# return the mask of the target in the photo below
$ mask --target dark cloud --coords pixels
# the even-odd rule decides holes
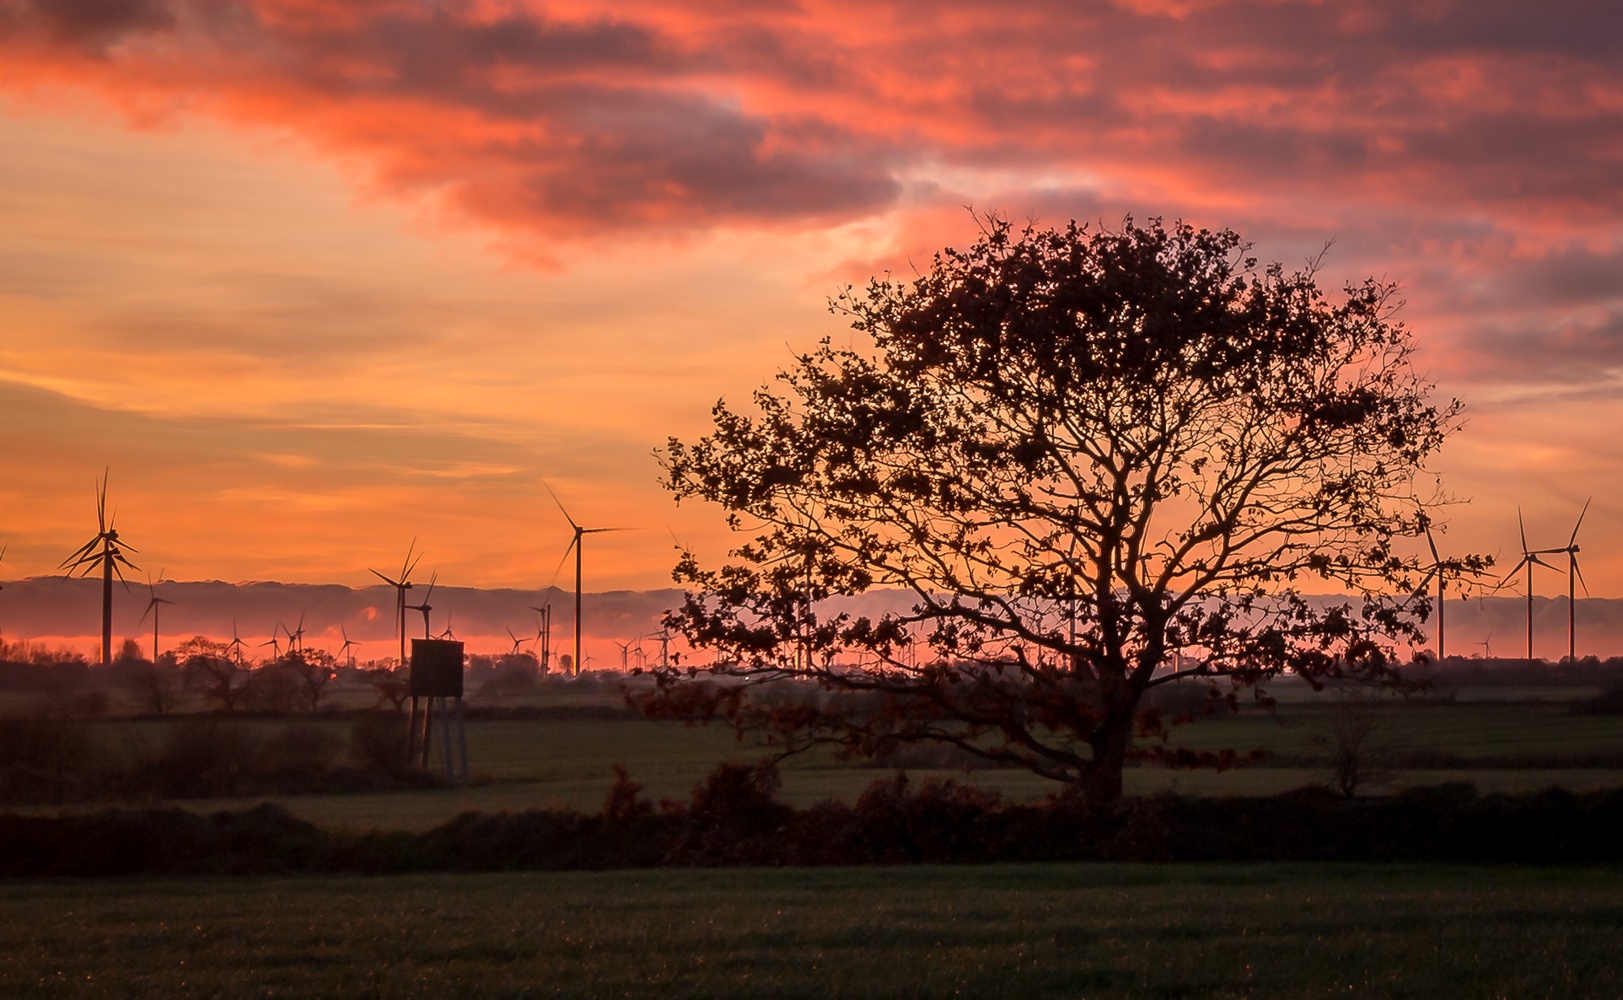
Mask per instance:
[[[358,167],[387,192],[435,198],[512,243],[560,241],[638,231],[681,234],[717,225],[816,226],[898,208],[951,210],[970,198],[1005,212],[1048,211],[1081,189],[1085,205],[1104,204],[1289,235],[1292,247],[1352,233],[1356,263],[1389,261],[1408,278],[1460,283],[1429,301],[1451,300],[1467,317],[1514,286],[1532,302],[1575,294],[1558,270],[1536,281],[1480,244],[1487,238],[1565,246],[1583,229],[1616,229],[1623,178],[1623,59],[1618,59],[1623,8],[1590,0],[1558,0],[1533,8],[1513,0],[1335,4],[1254,0],[1195,5],[1176,15],[1102,4],[958,5],[950,17],[923,3],[807,9],[798,6],[666,1],[577,18],[514,6],[492,16],[480,4],[291,4],[261,0],[0,0],[0,15],[30,38],[31,74],[49,73],[38,39],[57,38],[61,79],[123,101],[133,94],[209,107],[224,117],[290,130]],[[1571,281],[1598,290],[1610,272],[1576,261]],[[1479,295],[1457,276],[1465,265],[1495,293]],[[1126,204],[1143,190],[1157,193],[1162,204]],[[1598,333],[1573,348],[1605,352]],[[163,34],[162,46],[115,45]]]
[[[0,4],[0,31],[40,33],[60,44],[89,48],[99,48],[113,44],[127,36],[170,28],[174,25],[174,18],[165,0],[8,0]]]

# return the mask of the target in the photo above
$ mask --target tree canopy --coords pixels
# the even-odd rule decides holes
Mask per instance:
[[[908,283],[885,276],[832,302],[871,346],[837,347],[829,340],[799,357],[743,411],[718,402],[711,434],[661,451],[666,486],[680,499],[718,503],[745,540],[718,569],[685,551],[674,573],[689,595],[669,619],[696,652],[664,672],[649,710],[716,715],[767,731],[789,751],[819,741],[870,756],[909,742],[937,742],[1074,785],[1099,802],[1120,796],[1122,763],[1133,753],[1195,763],[1152,739],[1171,721],[1147,692],[1182,680],[1207,684],[1216,705],[1285,670],[1317,682],[1335,677],[1391,678],[1402,647],[1419,639],[1427,603],[1404,604],[1417,568],[1393,543],[1436,521],[1435,496],[1422,490],[1426,461],[1459,425],[1460,402],[1437,403],[1412,362],[1412,335],[1393,318],[1395,286],[1372,278],[1331,299],[1318,286],[1315,267],[1260,266],[1238,234],[1128,219],[1117,232],[1075,224],[1049,230],[988,219],[972,247],[939,252],[928,272]],[[827,599],[882,589],[909,591],[910,611],[867,615]],[[791,678],[816,682],[821,697],[759,699],[754,682]],[[1316,591],[1349,595],[1329,602],[1303,596]]]

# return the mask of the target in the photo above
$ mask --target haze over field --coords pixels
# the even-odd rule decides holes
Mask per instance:
[[[278,0],[0,0],[0,443],[8,471],[0,490],[0,579],[47,575],[94,531],[94,479],[111,466],[110,503],[142,569],[176,578],[374,584],[367,568],[392,569],[414,537],[445,586],[535,591],[553,582],[570,530],[541,483],[545,476],[581,524],[637,529],[592,537],[586,567],[588,592],[667,586],[675,536],[714,557],[727,539],[714,511],[670,504],[652,453],[668,436],[701,434],[717,397],[737,400],[817,339],[852,337],[825,304],[845,283],[927,267],[931,252],[975,235],[965,205],[1047,223],[1159,215],[1242,232],[1262,258],[1295,267],[1335,239],[1322,271],[1326,288],[1371,274],[1399,280],[1437,395],[1467,400],[1469,423],[1436,464],[1444,487],[1463,497],[1442,548],[1518,558],[1517,506],[1534,547],[1562,545],[1586,497],[1595,496],[1580,542],[1592,594],[1623,596],[1623,435],[1623,157],[1623,61],[1616,58],[1623,8],[1591,2],[1306,2],[1127,0],[1089,4],[858,5],[836,0],[730,7],[660,0],[615,8],[583,3]],[[11,584],[0,598],[0,624],[19,620]],[[1563,594],[1566,581],[1542,573],[1537,593]],[[1516,627],[1494,634],[1495,652],[1513,651]]]
[[[229,640],[234,630],[250,648],[267,642],[277,624],[296,629],[303,618],[304,646],[337,652],[345,634],[354,641],[357,660],[397,656],[393,590],[382,585],[354,589],[340,585],[163,581],[155,586],[156,595],[175,603],[161,608],[161,646],[166,650],[197,634]],[[449,613],[451,628],[470,653],[498,654],[512,648],[509,627],[529,648],[539,626],[530,606],[553,606],[553,655],[572,651],[573,594],[556,588],[535,591],[438,586],[433,593],[433,633],[441,633]],[[100,581],[54,577],[7,583],[0,611],[0,637],[78,649],[94,660],[99,650]],[[591,658],[588,669],[619,669],[621,641],[641,646],[649,664],[657,662],[661,644],[653,638],[666,611],[681,604],[681,590],[587,593],[584,648]],[[1526,602],[1513,596],[1449,601],[1447,609],[1447,651],[1450,656],[1516,658],[1525,652]],[[1623,656],[1623,599],[1580,599],[1577,606],[1579,656]],[[1554,662],[1567,654],[1567,600],[1540,598],[1535,601],[1535,653]],[[114,638],[133,637],[150,656],[151,620],[141,621],[149,593],[144,586],[115,594]],[[887,590],[829,602],[829,609],[869,615],[906,611],[914,600],[909,592]],[[421,614],[410,611],[407,636],[423,635]],[[678,636],[670,643],[672,653],[686,649]],[[252,657],[269,654],[269,648],[249,650]]]

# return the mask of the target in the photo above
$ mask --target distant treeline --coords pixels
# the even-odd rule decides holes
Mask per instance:
[[[1161,861],[1355,860],[1543,864],[1623,861],[1623,790],[1574,795],[1557,789],[1534,795],[1478,795],[1470,785],[1450,784],[1373,799],[1351,800],[1317,788],[1274,797],[1205,799],[1169,795],[1124,801],[1106,811],[1090,810],[1068,795],[1023,805],[950,781],[915,784],[901,776],[877,781],[852,804],[832,800],[802,810],[776,800],[777,778],[771,768],[726,764],[695,787],[688,801],[651,803],[622,771],[601,812],[545,811],[494,814],[466,813],[427,833],[325,831],[271,805],[204,816],[176,809],[118,810],[63,817],[0,815],[0,875],[13,877],[116,876],[147,874],[396,873],[430,871],[545,870],[668,867],[797,866],[1080,860]]]

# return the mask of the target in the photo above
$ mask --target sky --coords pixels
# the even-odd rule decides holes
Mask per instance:
[[[441,580],[468,588],[569,586],[568,528],[548,485],[581,525],[628,529],[589,537],[587,591],[666,587],[677,541],[717,554],[728,540],[717,510],[675,505],[660,485],[655,448],[703,433],[717,398],[738,402],[817,340],[850,333],[827,304],[845,285],[926,266],[934,250],[974,240],[974,210],[1047,225],[1161,217],[1238,230],[1262,257],[1294,268],[1332,242],[1321,275],[1330,288],[1371,275],[1398,282],[1423,371],[1469,418],[1433,464],[1454,505],[1442,549],[1519,558],[1518,508],[1533,547],[1563,546],[1584,503],[1582,571],[1593,596],[1623,597],[1623,132],[1623,9],[1611,2],[1186,0],[960,5],[706,0],[613,4],[408,0],[0,0],[0,516],[4,580],[49,574],[95,531],[96,480],[107,470],[109,503],[143,577],[364,585],[397,568],[412,541]],[[1541,572],[1538,594],[1564,593],[1564,574]]]

